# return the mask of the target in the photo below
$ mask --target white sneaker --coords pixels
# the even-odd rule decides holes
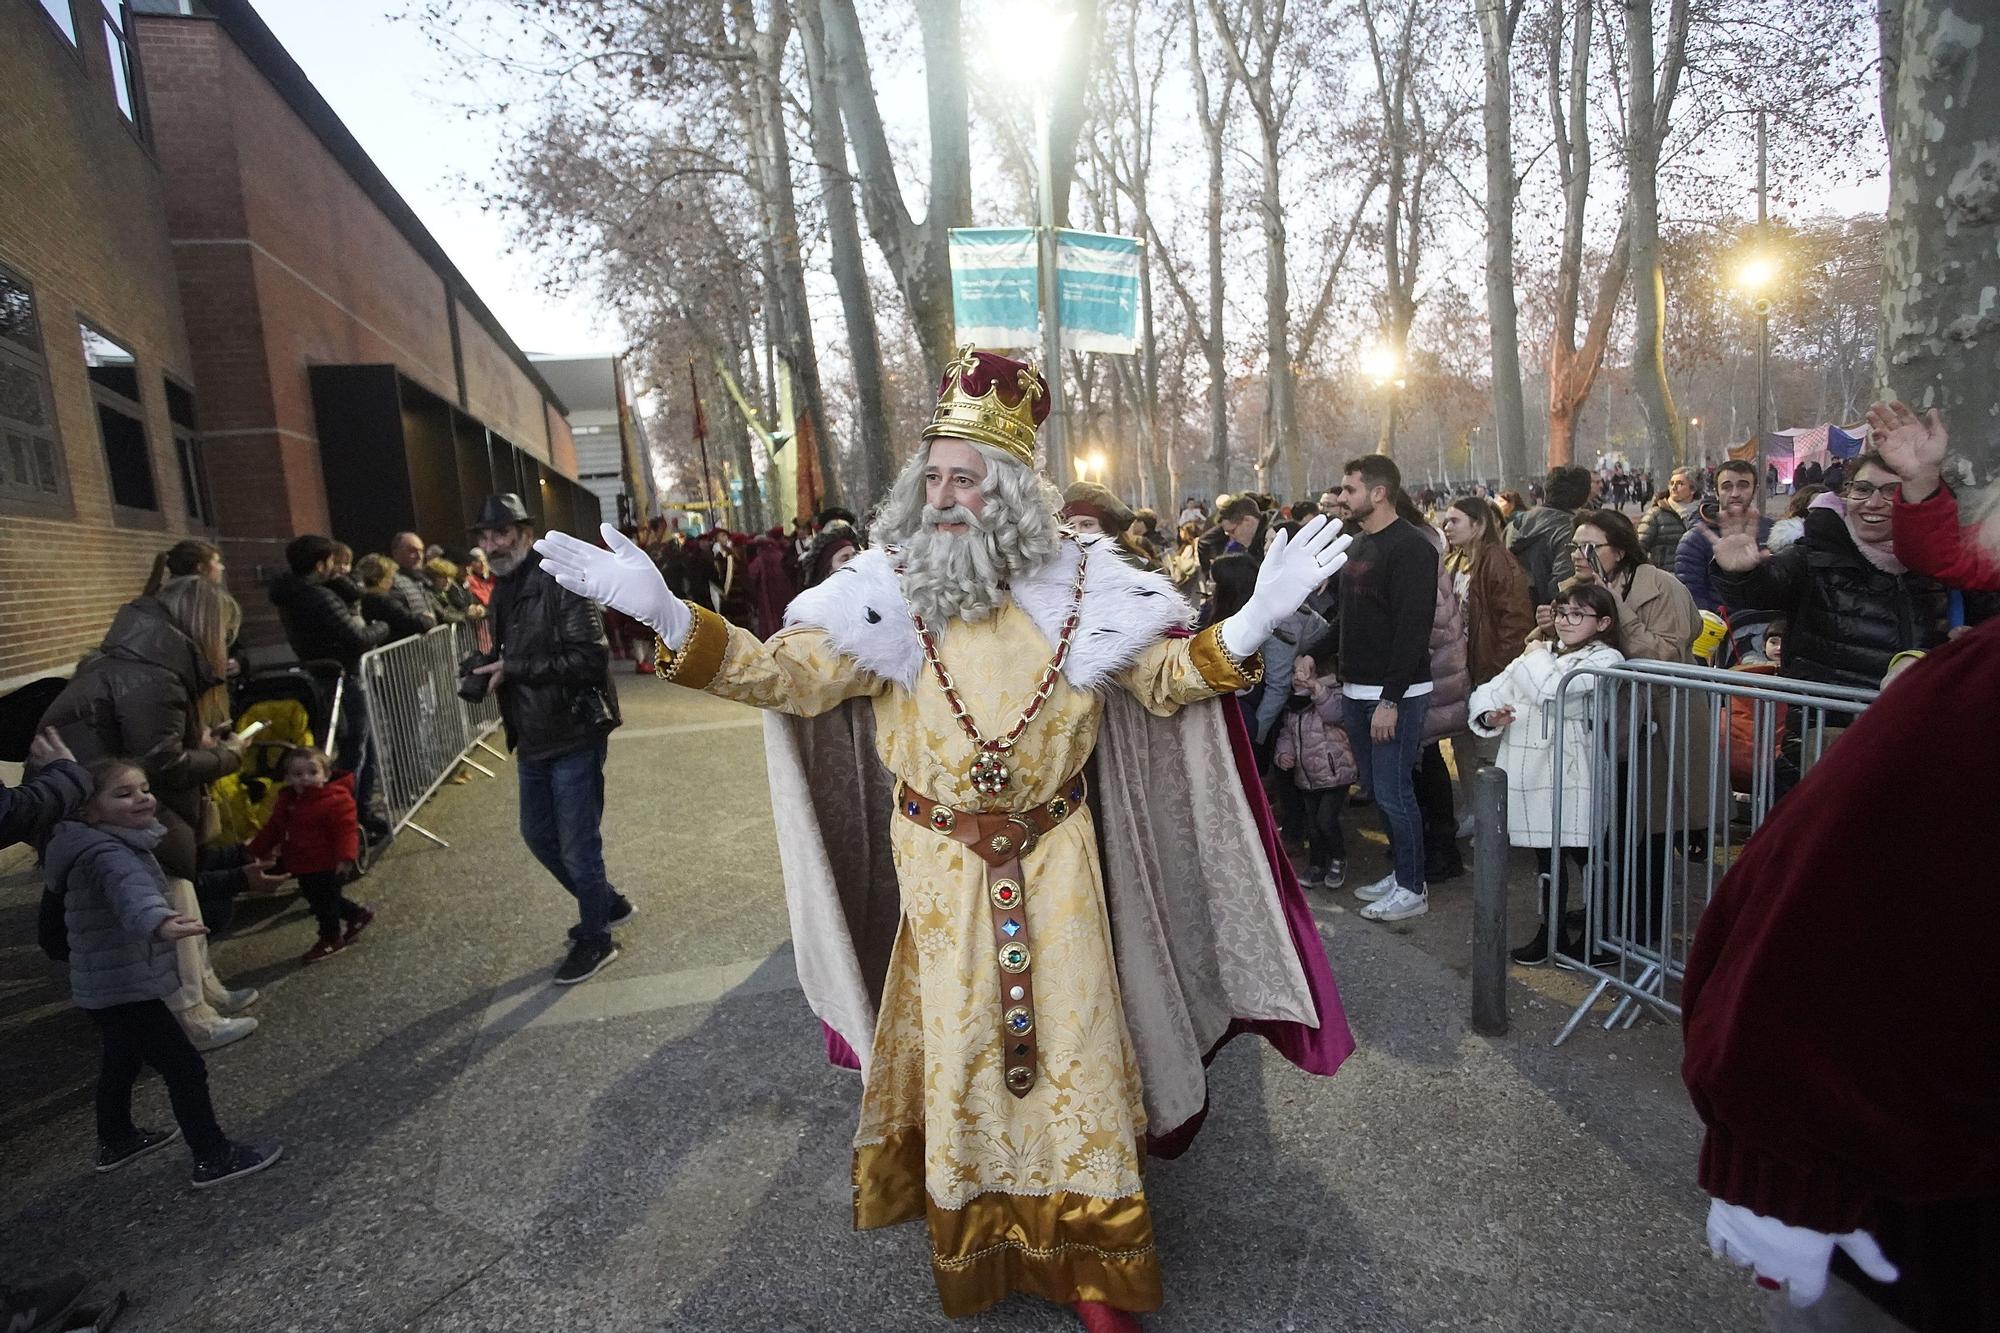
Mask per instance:
[[[210,1002],[213,1007],[225,1015],[237,1014],[255,1004],[260,998],[260,991],[252,986],[233,990],[226,989],[218,996],[210,996]]]
[[[1361,910],[1360,915],[1366,919],[1379,922],[1395,922],[1427,914],[1428,910],[1427,893],[1414,892],[1399,885],[1391,893]]]
[[[1459,820],[1456,832],[1456,838],[1460,840],[1471,839],[1475,834],[1475,818],[1469,814]]]
[[[1372,903],[1388,896],[1398,887],[1393,870],[1389,874],[1375,882],[1354,889],[1355,897],[1364,902]]]
[[[227,1018],[189,1034],[198,1052],[206,1053],[214,1051],[249,1036],[258,1029],[258,1019],[246,1018]]]

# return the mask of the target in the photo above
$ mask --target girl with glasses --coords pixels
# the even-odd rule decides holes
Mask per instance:
[[[1471,727],[1480,736],[1501,738],[1498,763],[1508,776],[1508,831],[1510,844],[1535,849],[1542,890],[1538,897],[1546,914],[1554,856],[1561,850],[1589,847],[1593,837],[1592,818],[1597,778],[1588,712],[1597,677],[1587,674],[1570,678],[1584,668],[1611,666],[1622,661],[1618,600],[1600,583],[1571,585],[1550,609],[1551,636],[1537,637],[1499,676],[1475,689],[1470,701]],[[1545,918],[1533,941],[1511,952],[1515,961],[1532,967],[1550,961],[1551,930]],[[1572,854],[1562,888],[1582,878],[1581,858]],[[1581,958],[1583,943],[1566,935],[1562,942],[1565,955]],[[1554,804],[1557,787],[1562,791],[1561,827],[1556,826]],[[1557,904],[1556,921],[1564,922],[1566,902]]]

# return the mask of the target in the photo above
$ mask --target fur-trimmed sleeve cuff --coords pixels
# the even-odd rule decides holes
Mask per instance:
[[[1194,637],[1190,644],[1190,658],[1205,682],[1218,694],[1228,694],[1254,687],[1264,678],[1261,654],[1254,653],[1243,659],[1235,659],[1223,644],[1219,622]]]
[[[729,622],[707,608],[688,603],[693,619],[693,624],[678,651],[669,649],[662,640],[656,640],[656,664],[663,679],[693,689],[704,689],[716,676],[722,665],[730,633]]]

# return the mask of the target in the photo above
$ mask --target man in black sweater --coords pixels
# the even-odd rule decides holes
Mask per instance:
[[[1424,535],[1396,514],[1401,473],[1389,458],[1369,454],[1347,464],[1337,502],[1344,522],[1359,530],[1340,580],[1340,658],[1346,729],[1354,749],[1361,785],[1372,791],[1391,848],[1392,873],[1355,891],[1369,905],[1360,914],[1374,921],[1399,921],[1428,911],[1422,819],[1412,773],[1419,761],[1431,685],[1429,644],[1437,597],[1438,553]]]

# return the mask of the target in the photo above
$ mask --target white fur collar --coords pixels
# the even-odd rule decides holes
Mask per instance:
[[[807,625],[824,630],[835,649],[874,675],[910,689],[923,665],[922,653],[889,550],[869,548],[821,584],[805,591],[787,609],[786,626]],[[1089,552],[1081,615],[1062,674],[1074,689],[1096,689],[1174,627],[1185,627],[1191,617],[1187,604],[1163,576],[1127,565],[1107,539],[1085,539]],[[1066,540],[1056,558],[1012,582],[1012,595],[1053,647],[1068,613],[1080,544]]]

